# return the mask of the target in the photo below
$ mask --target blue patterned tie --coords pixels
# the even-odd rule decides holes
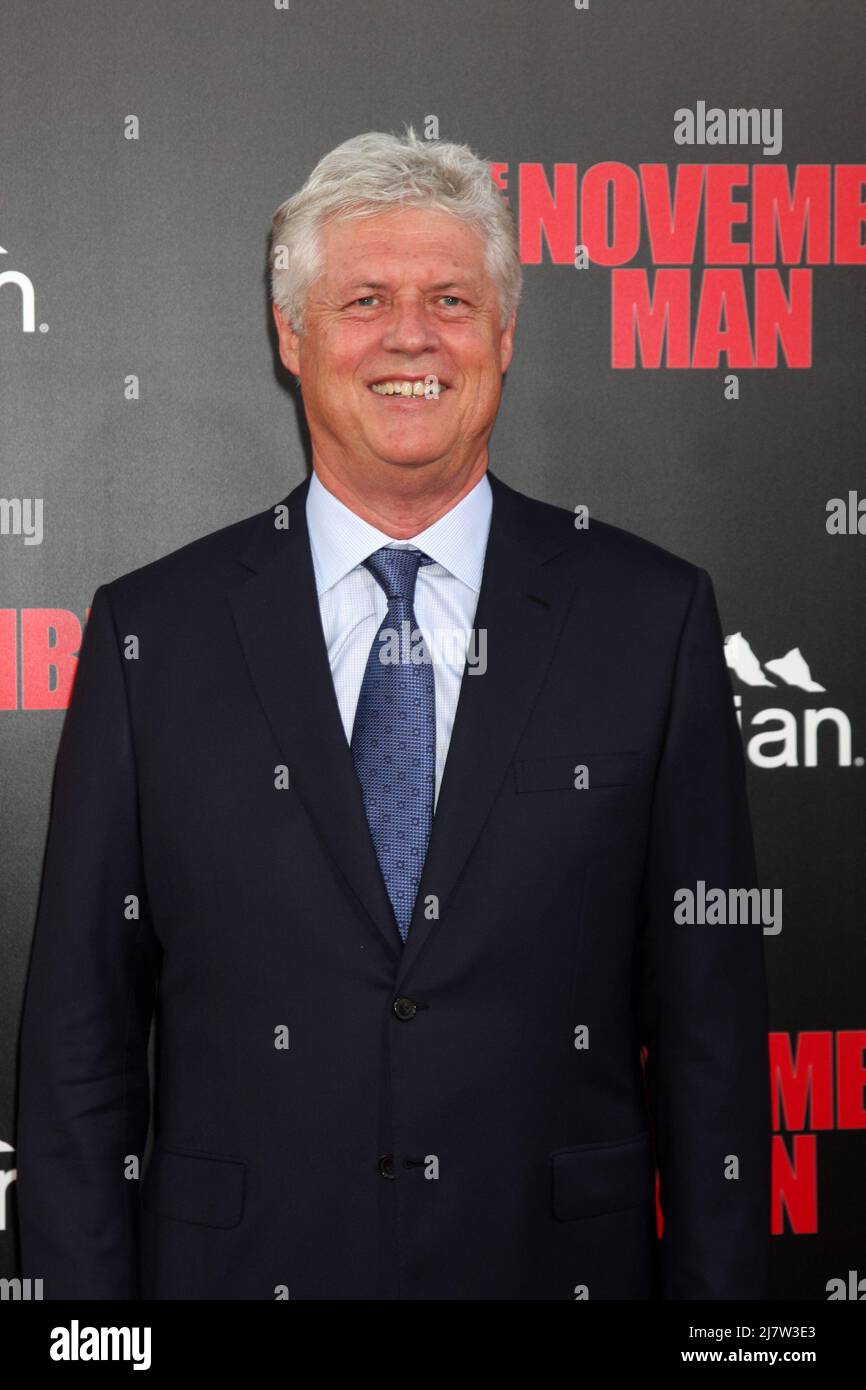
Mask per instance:
[[[414,596],[418,567],[434,562],[418,549],[383,547],[363,562],[387,595],[388,610],[371,646],[355,713],[351,747],[373,843],[402,940],[405,944],[423,866],[432,823],[435,777],[435,681],[431,661],[412,662],[411,649],[418,653],[421,639],[414,610]]]

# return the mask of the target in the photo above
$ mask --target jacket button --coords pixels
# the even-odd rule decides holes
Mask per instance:
[[[388,1154],[381,1157],[378,1162],[378,1167],[380,1175],[385,1178],[394,1179],[394,1160],[393,1155]]]
[[[406,997],[399,997],[394,1001],[393,1008],[396,1017],[402,1021],[406,1021],[412,1019],[415,1015],[417,1011],[417,1006],[414,1001]]]

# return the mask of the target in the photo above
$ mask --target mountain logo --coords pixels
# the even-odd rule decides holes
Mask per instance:
[[[797,687],[808,692],[824,692],[827,688],[813,679],[809,667],[798,646],[791,649],[783,656],[761,663],[744,635],[739,632],[723,639],[726,662],[743,683],[752,686],[774,686],[775,682],[769,679],[764,672],[769,671],[785,684]]]

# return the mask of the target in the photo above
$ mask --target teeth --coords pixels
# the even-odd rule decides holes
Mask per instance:
[[[371,389],[376,393],[382,395],[401,395],[405,397],[425,397],[426,391],[424,380],[412,382],[398,379],[388,381],[372,384]],[[443,383],[434,382],[431,392],[431,398],[435,399],[442,390],[448,389]]]

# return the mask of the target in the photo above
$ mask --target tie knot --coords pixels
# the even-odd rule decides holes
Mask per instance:
[[[399,598],[413,602],[418,569],[422,566],[433,563],[432,559],[419,549],[382,547],[363,562],[383,589],[389,602]]]

